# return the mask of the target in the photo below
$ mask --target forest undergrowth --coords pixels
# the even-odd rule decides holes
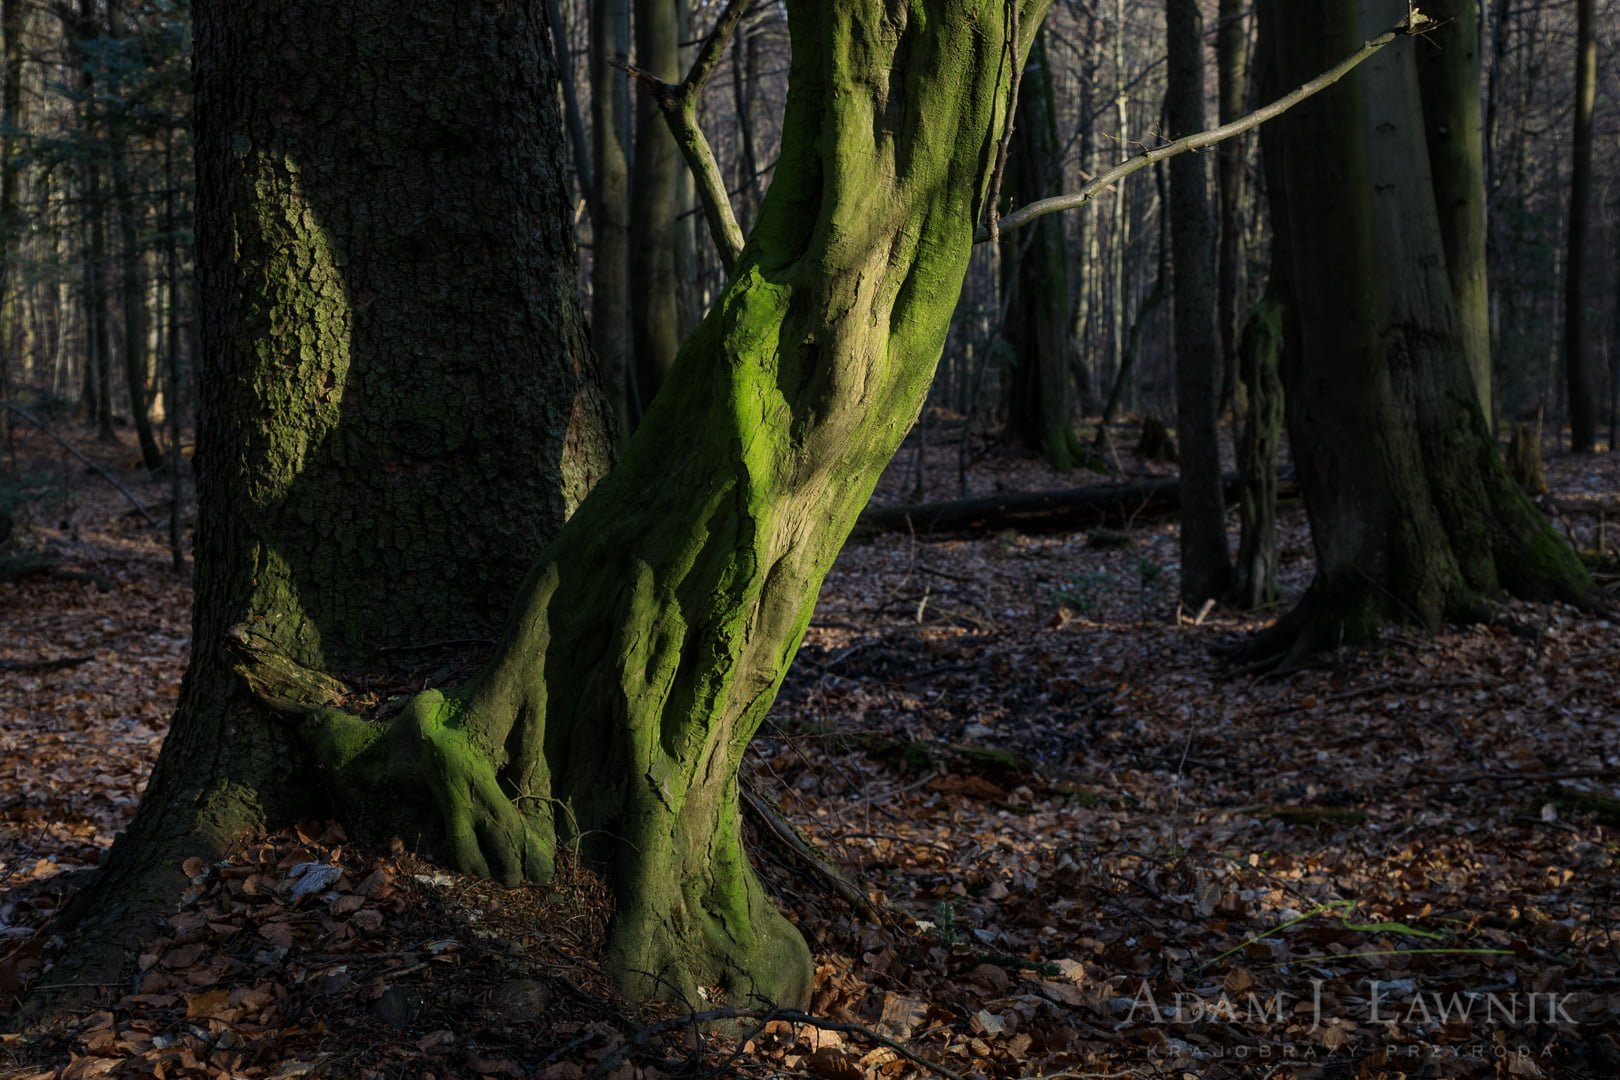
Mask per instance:
[[[1265,625],[1268,617],[1178,608],[1175,526],[1148,522],[1090,535],[857,536],[832,571],[807,640],[750,758],[747,777],[872,903],[852,908],[790,836],[753,825],[755,862],[817,956],[816,993],[807,1014],[784,1014],[713,994],[680,1016],[627,1012],[596,965],[608,913],[601,883],[570,866],[553,885],[510,889],[441,872],[402,845],[368,851],[322,820],[255,841],[218,865],[187,865],[192,886],[120,983],[102,987],[99,1005],[47,1030],[0,1035],[0,1077],[826,1077],[1612,1077],[1620,1074],[1620,645],[1613,623],[1558,607],[1514,605],[1515,625],[1385,633],[1376,644],[1275,678],[1232,675],[1211,650]],[[189,584],[171,568],[167,537],[112,487],[36,433],[18,430],[15,474],[29,499],[16,511],[24,548],[54,558],[54,569],[0,583],[0,1016],[29,988],[48,984],[61,938],[51,919],[130,817],[163,736],[189,648]],[[1561,520],[1581,549],[1620,548],[1599,505],[1620,495],[1620,456],[1563,456],[1549,448],[1548,473]],[[1092,484],[979,446],[970,478],[976,494]],[[132,449],[63,434],[120,480],[162,526],[168,482],[141,478]],[[1297,596],[1312,574],[1304,513],[1292,504],[1280,515],[1284,593]],[[921,486],[933,499],[957,495],[957,446],[936,437]],[[919,486],[910,448],[892,466],[875,501],[898,504]],[[1120,452],[1131,476],[1158,471]]]

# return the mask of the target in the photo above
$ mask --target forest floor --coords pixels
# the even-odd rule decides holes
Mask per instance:
[[[1232,674],[1210,651],[1264,626],[1265,617],[1179,609],[1174,525],[1142,524],[1118,536],[996,534],[966,539],[887,534],[852,541],[829,578],[809,636],[748,762],[750,777],[873,900],[876,919],[839,901],[824,877],[762,832],[753,845],[763,876],[813,946],[818,972],[809,1014],[737,1016],[734,1035],[701,1033],[684,1017],[631,1013],[615,1001],[596,963],[608,911],[599,882],[575,868],[551,886],[508,889],[443,873],[413,856],[361,849],[324,821],[249,843],[222,864],[186,866],[194,885],[101,1005],[47,1032],[0,1035],[0,1077],[823,1077],[1615,1077],[1620,1071],[1620,640],[1612,623],[1557,607],[1514,606],[1520,627],[1388,632],[1377,644],[1274,678]],[[18,429],[18,474],[28,483],[23,542],[84,579],[42,574],[0,584],[0,1016],[31,986],[50,985],[54,912],[129,819],[162,739],[188,653],[190,591],[166,545],[167,485],[139,478],[131,449],[63,432],[139,497],[158,525],[39,434]],[[1564,502],[1620,497],[1620,454],[1575,458],[1549,450],[1549,480]],[[1099,482],[976,448],[974,491],[1052,489]],[[1297,596],[1312,571],[1303,513],[1288,506],[1280,523],[1285,588]],[[956,496],[956,446],[941,434],[927,453],[930,498]],[[899,503],[917,487],[911,451],[899,457],[875,501]],[[1581,547],[1616,544],[1598,515],[1566,519]],[[1163,472],[1120,453],[1127,474]],[[700,1000],[696,1013],[748,1004]]]

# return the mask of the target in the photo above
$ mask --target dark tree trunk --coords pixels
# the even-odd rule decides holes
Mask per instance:
[[[164,462],[152,428],[147,345],[147,313],[145,299],[145,283],[141,271],[142,252],[139,243],[136,205],[124,145],[111,149],[111,169],[119,221],[120,251],[120,294],[123,316],[123,363],[133,425],[135,429],[143,463],[148,470],[157,471]]]
[[[1245,230],[1243,216],[1246,192],[1245,175],[1249,143],[1246,137],[1223,141],[1217,149],[1218,188],[1219,192],[1218,321],[1223,363],[1223,399],[1231,400],[1237,386],[1239,329],[1245,274]],[[1247,111],[1249,98],[1248,43],[1246,24],[1248,4],[1243,0],[1219,0],[1216,42],[1219,97],[1219,123],[1224,125],[1237,119]]]
[[[1237,450],[1241,484],[1240,507],[1241,536],[1236,567],[1234,592],[1237,605],[1248,610],[1267,609],[1279,599],[1275,529],[1277,498],[1277,456],[1284,428],[1284,403],[1280,367],[1285,338],[1285,312],[1277,292],[1268,289],[1247,320],[1240,342],[1240,376],[1244,391],[1245,406]]]
[[[1442,23],[1417,68],[1434,196],[1461,340],[1484,418],[1494,430],[1493,366],[1490,328],[1483,128],[1480,97],[1481,66],[1478,0],[1427,0],[1422,10]]]
[[[741,844],[737,769],[807,626],[821,580],[926,395],[969,260],[1008,86],[1046,3],[1025,2],[1015,43],[998,0],[938,0],[899,10],[883,0],[796,0],[788,5],[794,51],[780,168],[730,285],[683,351],[621,462],[535,560],[493,658],[464,688],[415,696],[386,727],[293,699],[329,790],[359,829],[419,835],[453,866],[509,879],[546,877],[562,844],[610,872],[617,898],[609,964],[630,994],[695,999],[699,987],[722,987],[735,1002],[806,1000],[809,952],[754,879]],[[303,757],[259,711],[265,670],[374,671],[376,647],[483,630],[525,560],[603,465],[602,412],[583,371],[563,203],[563,167],[539,0],[478,14],[457,3],[256,6],[210,0],[197,13],[201,252],[208,344],[195,650],[178,715],[141,813],[102,877],[101,910],[160,905],[178,885],[178,860],[309,806]],[[222,654],[229,628],[247,650]]]
[[[19,297],[23,280],[12,266],[21,240],[21,221],[19,216],[20,172],[16,141],[22,118],[21,71],[24,56],[21,39],[25,16],[21,0],[0,0],[0,64],[4,64],[0,76],[0,454],[10,451],[10,417],[3,404],[9,399],[12,374],[17,367],[18,343],[20,338]]]
[[[626,72],[614,65],[628,61],[629,0],[592,0],[589,34],[594,195],[592,200],[591,261],[591,342],[599,363],[604,389],[616,418],[616,440],[629,431],[633,343],[630,315],[633,304],[630,273],[630,104]]]
[[[666,378],[680,344],[676,265],[677,175],[686,168],[650,87],[638,80],[630,233],[633,346],[639,411],[644,410]],[[639,68],[666,82],[678,82],[681,77],[675,5],[686,0],[635,0],[636,61]]]
[[[112,392],[112,338],[108,307],[108,295],[106,275],[108,264],[107,207],[103,192],[102,169],[93,162],[86,167],[85,220],[87,247],[84,289],[84,299],[87,359],[94,388],[92,414],[99,440],[109,442],[117,440],[113,425]]]
[[[732,46],[732,84],[733,106],[736,116],[738,148],[736,163],[737,174],[734,185],[738,202],[737,217],[745,235],[751,228],[762,199],[752,114],[752,91],[755,81],[754,62],[756,58],[755,36],[749,19],[745,18],[737,26]]]
[[[1587,602],[1591,585],[1578,560],[1508,476],[1480,408],[1458,322],[1429,172],[1412,48],[1401,43],[1382,51],[1346,80],[1287,114],[1267,147],[1275,214],[1289,250],[1289,280],[1298,310],[1299,348],[1285,347],[1284,378],[1290,439],[1317,555],[1317,576],[1302,604],[1243,651],[1252,659],[1291,662],[1313,649],[1362,642],[1388,619],[1428,625],[1483,616],[1502,592],[1528,598]],[[1262,0],[1263,43],[1283,85],[1300,83],[1407,13],[1402,0],[1369,0],[1357,10],[1330,0]]]
[[[1592,180],[1593,116],[1596,82],[1595,0],[1577,0],[1576,66],[1571,178],[1568,222],[1564,317],[1565,365],[1571,433],[1571,448],[1577,452],[1589,452],[1594,448],[1596,433],[1596,405],[1585,320],[1588,235]]]
[[[1006,437],[1010,443],[1038,453],[1056,469],[1070,469],[1088,458],[1073,427],[1070,365],[1071,341],[1068,316],[1069,256],[1062,215],[1051,215],[1036,222],[1030,229],[1009,234],[1001,242],[1001,268],[1012,292],[1003,333],[1015,356],[1006,384]],[[1020,84],[1016,119],[1005,183],[1015,205],[1024,205],[1055,194],[1062,148],[1058,135],[1051,77],[1042,35],[1036,39]]]
[[[1216,322],[1217,298],[1213,220],[1210,204],[1207,156],[1184,153],[1169,162],[1176,375],[1177,429],[1181,444],[1182,515],[1180,533],[1182,597],[1193,605],[1224,596],[1231,584],[1220,466],[1219,419],[1223,362]],[[1173,139],[1205,128],[1203,32],[1198,0],[1166,0],[1168,55],[1166,102],[1169,133]]]
[[[580,196],[589,207],[595,192],[589,144],[583,121],[569,43],[568,27],[564,21],[558,0],[545,0],[547,16],[551,31],[554,54],[556,58],[562,103],[562,113],[568,132],[572,159]]]
[[[208,0],[195,6],[199,280],[204,349],[198,438],[199,508],[193,651],[172,728],[136,819],[79,905],[81,948],[62,981],[112,963],[178,891],[183,856],[218,857],[237,837],[321,807],[301,749],[229,674],[227,629],[244,623],[303,665],[388,679],[390,647],[493,634],[528,567],[608,464],[605,410],[591,371],[577,295],[552,60],[539,1],[492,8],[435,0],[403,8],[384,0],[264,5]]]

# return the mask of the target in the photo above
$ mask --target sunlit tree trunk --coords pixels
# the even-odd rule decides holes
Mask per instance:
[[[176,887],[177,858],[308,807],[301,761],[252,702],[303,712],[302,731],[344,816],[361,834],[414,836],[452,866],[509,880],[547,877],[559,849],[573,849],[611,876],[616,902],[609,963],[627,993],[695,1000],[699,988],[724,990],[729,1001],[805,1002],[810,954],[751,873],[740,839],[737,769],[807,627],[821,580],[926,396],[968,263],[1008,89],[1046,2],[1024,2],[1009,42],[1009,8],[993,0],[790,2],[793,57],[781,155],[771,190],[727,290],[686,345],[621,461],[534,561],[494,655],[466,685],[418,695],[384,726],[344,714],[307,695],[312,669],[364,668],[377,647],[467,633],[512,589],[511,569],[599,470],[602,456],[572,308],[558,141],[537,1],[475,17],[447,0],[400,9],[387,3],[246,5],[209,0],[197,16],[201,254],[209,336],[195,652],[175,725],[137,823],[112,860],[99,895],[111,907],[132,903],[131,880]],[[433,93],[442,122],[426,124],[404,88]],[[234,624],[236,675],[227,677],[219,645]]]

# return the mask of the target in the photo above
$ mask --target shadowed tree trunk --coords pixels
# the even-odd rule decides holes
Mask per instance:
[[[1209,196],[1208,156],[1185,153],[1170,160],[1169,165],[1177,415],[1183,507],[1180,532],[1181,596],[1193,605],[1224,596],[1231,584],[1220,467],[1219,420],[1223,363],[1220,336],[1216,324],[1217,299],[1214,225]],[[1204,130],[1203,24],[1197,0],[1165,0],[1168,55],[1166,106],[1169,134],[1175,138]]]
[[[163,823],[202,848],[301,808],[300,760],[223,673],[219,652],[234,621],[235,671],[259,699],[296,713],[332,795],[359,832],[418,836],[452,866],[509,880],[547,877],[558,848],[574,849],[611,875],[616,903],[609,964],[627,993],[690,1000],[717,986],[733,1001],[804,1002],[811,974],[806,946],[753,877],[740,841],[737,767],[806,629],[821,580],[926,396],[967,266],[1013,67],[1040,21],[1046,0],[1023,3],[1020,42],[1008,42],[1009,9],[994,0],[796,0],[788,5],[793,55],[780,166],[727,291],[688,342],[621,461],[535,561],[492,659],[464,686],[417,695],[386,725],[334,711],[331,680],[310,674],[379,645],[468,631],[491,611],[490,593],[511,592],[515,560],[601,465],[594,402],[580,373],[568,283],[557,135],[537,1],[477,16],[446,0],[401,11],[385,3],[259,7],[214,0],[199,7],[197,33],[203,215],[212,420],[206,421],[196,649],[177,723],[120,865],[149,860]],[[535,494],[544,513],[520,523],[504,501],[510,487]],[[369,567],[343,540],[381,535],[386,566]],[[437,97],[444,126],[425,125],[410,92]],[[480,438],[539,440],[491,460]],[[226,447],[227,423],[247,421],[247,446]],[[285,89],[291,106],[264,111],[267,89]],[[365,60],[338,65],[308,43]],[[350,557],[369,573],[356,582],[342,576]],[[415,199],[452,199],[429,214]],[[352,115],[357,100],[385,115]],[[440,581],[455,566],[472,580]]]
[[[592,0],[589,27],[589,73],[591,84],[592,172],[595,188],[591,204],[591,342],[599,363],[604,390],[614,412],[619,438],[629,430],[633,342],[630,314],[633,307],[630,272],[630,109],[627,73],[614,65],[628,60],[629,13],[628,0]]]
[[[1593,116],[1596,82],[1595,0],[1577,0],[1576,70],[1564,312],[1565,367],[1571,432],[1571,448],[1577,452],[1589,452],[1594,448],[1596,432],[1596,404],[1586,328],[1585,291],[1592,178]]]
[[[1443,25],[1422,43],[1417,67],[1434,195],[1461,340],[1485,420],[1494,429],[1493,372],[1486,251],[1487,245],[1483,128],[1480,95],[1479,5],[1476,0],[1426,0],[1421,9]]]
[[[686,168],[649,86],[638,80],[636,91],[636,124],[630,228],[630,283],[633,300],[631,314],[639,414],[648,405],[666,377],[680,343],[676,281],[676,222],[679,211],[677,178]],[[635,0],[636,61],[639,68],[671,84],[681,78],[675,5],[686,0]]]
[[[163,457],[153,433],[148,377],[146,287],[142,274],[136,205],[124,145],[114,145],[110,151],[110,163],[119,222],[120,250],[120,296],[123,314],[123,359],[126,387],[130,398],[131,420],[136,432],[144,466],[154,472],[163,466]]]
[[[1386,620],[1433,625],[1491,615],[1491,601],[1505,592],[1527,598],[1588,602],[1590,583],[1578,560],[1507,475],[1480,408],[1456,314],[1429,170],[1412,45],[1403,41],[1383,50],[1342,83],[1289,112],[1266,144],[1279,234],[1288,244],[1289,301],[1298,308],[1299,348],[1285,347],[1283,368],[1291,446],[1317,555],[1317,576],[1300,606],[1239,653],[1257,661],[1292,662],[1311,650],[1364,641]],[[1284,85],[1301,80],[1408,13],[1402,0],[1366,0],[1351,6],[1331,0],[1263,0],[1262,42]]]
[[[10,416],[3,404],[9,399],[11,376],[17,365],[18,343],[21,338],[19,323],[21,276],[12,265],[21,240],[21,220],[18,213],[20,194],[20,169],[17,136],[22,120],[21,72],[24,54],[21,39],[25,16],[21,0],[0,0],[0,63],[4,64],[0,76],[0,454],[10,451]]]
[[[193,652],[170,733],[135,821],[78,907],[80,946],[57,982],[88,974],[149,931],[149,913],[172,906],[185,856],[219,857],[238,838],[321,809],[324,801],[286,724],[272,719],[230,675],[226,631],[242,624],[299,664],[388,681],[395,647],[494,634],[526,569],[608,463],[606,414],[590,368],[577,298],[561,132],[552,92],[554,74],[537,1],[499,9],[435,0],[403,10],[392,2],[244,4],[213,0],[195,5],[199,279],[203,323]]]
[[[1245,173],[1248,139],[1240,138],[1225,141],[1216,149],[1219,200],[1218,321],[1222,355],[1223,401],[1233,398],[1239,377],[1238,360],[1239,323],[1244,281],[1244,234],[1243,209],[1246,192]],[[1220,0],[1216,40],[1219,124],[1234,122],[1247,111],[1249,94],[1248,37],[1245,24],[1248,5],[1244,0]]]
[[[1010,234],[1001,241],[1001,268],[1013,291],[1003,335],[1015,354],[1006,389],[1007,420],[1005,435],[1010,442],[1039,454],[1056,469],[1070,469],[1088,458],[1073,426],[1070,369],[1071,342],[1068,305],[1070,266],[1063,217],[1055,214],[1036,222],[1029,231]],[[1016,118],[1005,183],[1015,205],[1023,206],[1056,193],[1048,178],[1058,176],[1062,147],[1058,136],[1051,78],[1042,36],[1037,37],[1020,84]]]
[[[1275,530],[1277,498],[1277,456],[1284,428],[1284,404],[1280,367],[1285,338],[1285,314],[1277,291],[1268,289],[1247,320],[1240,341],[1239,371],[1246,403],[1237,448],[1241,492],[1239,509],[1241,535],[1234,580],[1234,601],[1245,610],[1260,610],[1277,603],[1279,595]]]

